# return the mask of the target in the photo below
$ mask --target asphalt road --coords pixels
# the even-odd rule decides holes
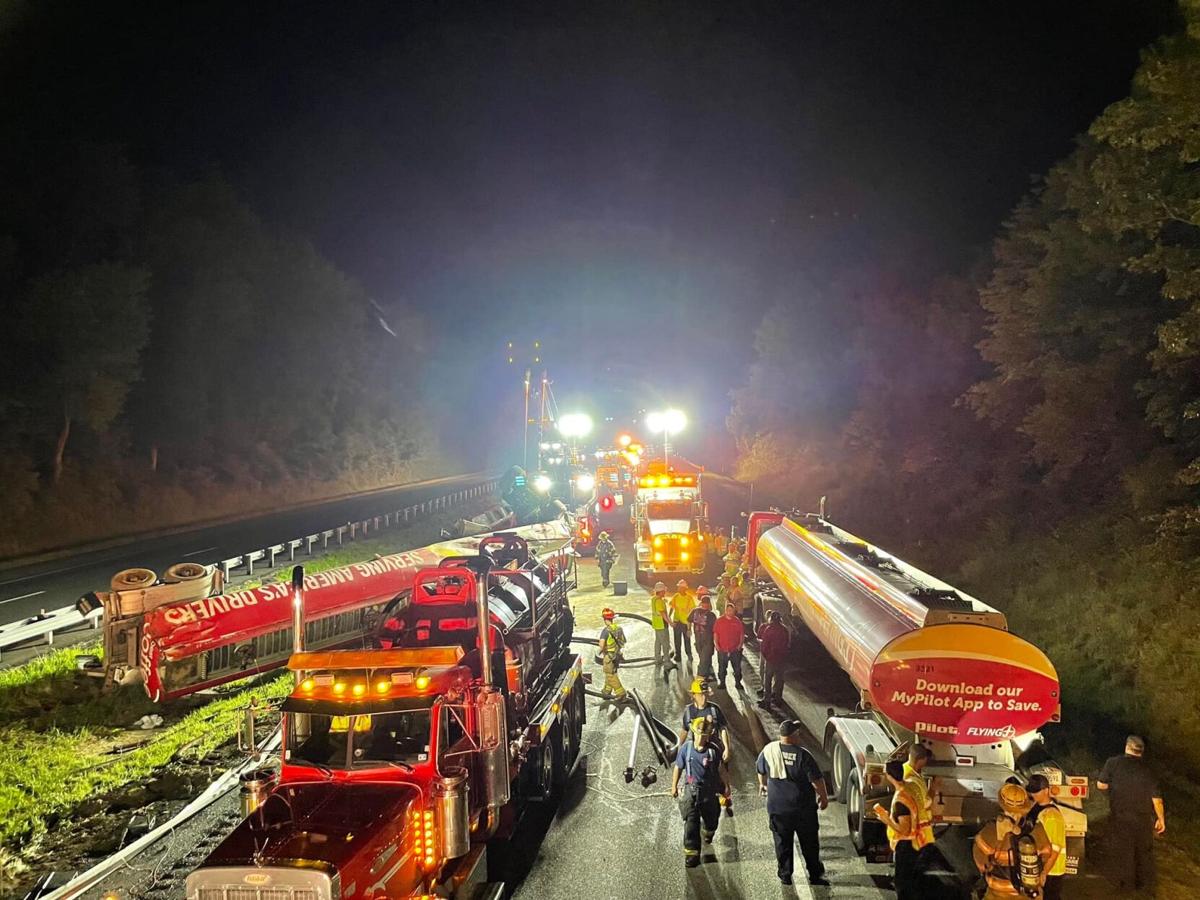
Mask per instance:
[[[723,817],[705,864],[690,871],[683,866],[682,824],[675,801],[669,796],[670,770],[659,768],[657,783],[644,789],[638,780],[626,785],[624,777],[634,726],[634,712],[589,697],[582,758],[552,823],[529,822],[531,832],[513,844],[527,855],[518,867],[526,871],[513,896],[533,900],[583,895],[600,900],[640,896],[755,900],[766,898],[891,898],[887,866],[865,864],[854,852],[846,830],[844,806],[833,802],[821,816],[821,855],[832,885],[808,887],[798,854],[796,884],[786,888],[777,880],[773,848],[763,801],[758,796],[754,764],[760,745],[756,708],[757,674],[751,669],[745,675],[746,692],[715,695],[735,732],[731,774],[734,785],[734,817]],[[644,614],[648,609],[647,595],[633,580],[632,548],[627,540],[618,542],[622,553],[617,570],[629,581],[631,594],[620,598],[601,588],[593,560],[580,563],[580,589],[574,596],[578,633],[596,633],[603,606]],[[627,688],[636,688],[657,716],[674,725],[681,713],[692,673],[677,669],[664,678],[661,669],[651,666],[624,668],[621,679]],[[625,619],[629,658],[652,656],[652,631],[642,622]],[[640,770],[654,761],[650,749],[640,742],[634,769]],[[591,664],[592,649],[581,646],[597,687],[603,680],[598,667]],[[761,725],[772,738],[779,720],[764,712]],[[805,744],[819,751],[819,744],[809,736]]]
[[[172,564],[187,561],[211,563],[280,542],[406,507],[481,480],[484,476],[475,474],[422,481],[392,489],[167,535],[139,540],[119,546],[93,550],[38,563],[0,569],[0,624],[33,616],[43,609],[53,609],[69,605],[89,590],[107,590],[112,575],[125,568],[139,566],[160,572]]]

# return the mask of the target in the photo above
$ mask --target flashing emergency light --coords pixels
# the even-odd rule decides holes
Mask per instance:
[[[522,474],[514,476],[514,486],[519,487],[525,487],[527,482],[526,476]]]
[[[614,506],[614,498],[610,495],[605,495],[600,500],[600,506],[603,511],[610,511]]]
[[[430,685],[430,677],[427,675],[420,675],[416,677],[414,684],[417,690],[425,690]]]
[[[590,474],[585,473],[579,475],[576,479],[576,486],[579,490],[587,492],[593,490],[595,486],[595,478]]]
[[[627,434],[620,434],[617,439],[618,446],[624,449],[629,447],[632,442],[631,436]]]

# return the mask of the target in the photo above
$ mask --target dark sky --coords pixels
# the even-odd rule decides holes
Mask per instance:
[[[408,304],[427,314],[435,334],[465,335],[498,357],[516,322],[533,322],[566,403],[590,390],[599,371],[621,409],[638,397],[686,403],[715,424],[724,416],[725,392],[749,357],[749,336],[764,308],[810,278],[862,267],[899,266],[917,279],[955,268],[989,239],[1036,174],[1060,157],[1100,109],[1125,93],[1141,47],[1174,25],[1166,0],[1059,2],[948,2],[628,3],[142,3],[26,3],[27,22],[4,47],[8,72],[21,85],[5,102],[10,118],[43,135],[120,141],[137,160],[187,174],[215,164],[265,217],[309,237],[384,304]],[[431,366],[431,381],[456,377]]]

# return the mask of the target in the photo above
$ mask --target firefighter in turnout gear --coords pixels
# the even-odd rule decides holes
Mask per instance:
[[[610,586],[610,576],[612,568],[615,564],[618,557],[617,549],[608,532],[603,530],[598,537],[595,553],[602,580],[602,585],[606,587]]]
[[[714,725],[710,718],[698,718],[692,724],[689,737],[679,749],[673,772],[671,794],[679,800],[680,812],[684,822],[684,845],[685,865],[691,868],[701,863],[701,844],[710,845],[720,822],[720,807],[719,796],[726,792],[720,765],[720,755],[711,741]]]
[[[601,612],[604,622],[598,642],[599,651],[596,659],[601,663],[605,678],[602,696],[606,699],[613,697],[620,701],[625,699],[626,691],[617,674],[622,660],[622,652],[627,640],[622,628],[614,623],[615,614],[612,609],[606,608]]]
[[[1041,824],[1030,819],[1028,815],[1033,805],[1025,788],[1017,784],[1005,784],[999,792],[1000,814],[976,835],[973,851],[974,862],[987,881],[985,900],[1001,900],[1010,897],[1041,898],[1053,855],[1053,846]]]

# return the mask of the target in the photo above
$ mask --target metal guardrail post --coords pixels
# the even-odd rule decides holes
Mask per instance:
[[[358,523],[348,523],[350,540],[357,540],[357,535]]]
[[[336,530],[336,534],[339,547],[343,546],[344,540],[344,535],[346,530],[346,526],[339,526]]]

